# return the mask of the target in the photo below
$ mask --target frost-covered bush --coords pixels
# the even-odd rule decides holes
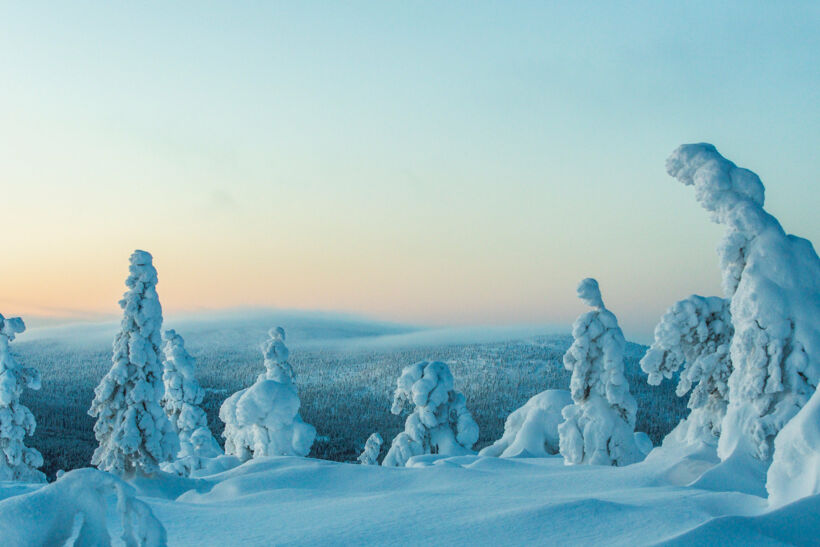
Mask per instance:
[[[558,426],[560,452],[567,464],[590,464],[624,466],[640,460],[644,455],[636,443],[634,430],[637,405],[629,390],[629,386],[624,373],[624,356],[625,340],[616,318],[603,304],[597,281],[588,277],[580,282],[577,295],[594,309],[581,315],[573,325],[573,343],[564,356],[564,367],[572,372],[570,387],[573,404],[564,408],[562,414],[565,421]]]
[[[383,444],[383,440],[381,436],[378,432],[375,432],[369,436],[365,444],[363,452],[359,455],[358,460],[362,465],[378,465],[378,458],[381,452],[381,448]]]
[[[92,464],[103,470],[129,475],[138,472],[148,475],[155,473],[163,462],[171,461],[179,449],[178,436],[159,403],[163,394],[161,344],[162,311],[156,290],[157,273],[149,253],[138,250],[130,256],[130,274],[126,281],[128,290],[119,304],[123,311],[120,331],[114,341],[112,367],[97,386],[89,414],[97,419],[93,429],[99,445],[92,456]]]
[[[559,450],[559,440],[558,425],[563,422],[562,409],[573,402],[569,391],[562,390],[546,390],[530,398],[526,404],[509,415],[505,422],[503,436],[493,444],[479,451],[479,456],[504,457],[540,457],[557,454]]]
[[[294,372],[288,361],[289,352],[284,343],[285,331],[280,327],[269,330],[269,338],[263,346],[265,372],[260,375],[252,386],[237,392],[223,402],[218,416],[224,422],[225,454],[237,456],[242,462],[254,457],[285,455],[307,456],[316,436],[316,428],[304,422],[299,414],[300,401],[294,381]]]
[[[404,466],[411,457],[425,454],[458,455],[467,454],[478,439],[479,429],[467,407],[464,395],[454,389],[453,377],[447,364],[437,361],[422,361],[404,368],[397,382],[391,412],[395,415],[399,415],[412,404],[415,408],[405,421],[405,430],[395,437],[382,463],[383,466]]]
[[[112,545],[108,528],[109,500],[115,499],[117,513],[121,519],[122,541],[127,547],[162,547],[167,545],[166,532],[159,520],[154,516],[149,506],[136,498],[134,488],[112,475],[95,469],[86,468],[65,473],[56,482],[24,495],[14,496],[0,502],[0,537],[4,546],[53,546],[104,547]]]
[[[751,455],[764,462],[771,458],[773,439],[783,427],[806,403],[815,391],[820,379],[820,260],[809,241],[785,233],[779,222],[764,209],[764,186],[756,174],[727,160],[711,144],[692,144],[679,147],[667,161],[667,172],[685,185],[695,187],[696,197],[702,207],[710,212],[713,221],[725,225],[727,230],[718,248],[725,295],[729,300],[734,333],[730,352],[733,369],[729,378],[729,402],[718,445],[718,454],[724,461],[735,453]]]
[[[20,403],[20,396],[25,388],[36,390],[40,389],[41,384],[39,372],[33,368],[26,368],[19,364],[10,352],[9,342],[13,341],[16,335],[25,331],[25,323],[18,317],[6,318],[0,313],[0,481],[6,480],[32,482],[44,482],[46,476],[37,469],[43,465],[43,458],[36,449],[24,446],[24,438],[34,434],[36,423],[33,415],[28,408]]]
[[[195,360],[185,349],[183,338],[173,330],[166,330],[164,336],[164,363],[163,380],[165,392],[161,402],[172,424],[178,433],[180,445],[180,450],[173,462],[162,464],[163,470],[185,476],[202,467],[204,459],[212,458],[222,455],[222,450],[209,429],[205,412],[200,408],[205,392],[196,379]]]
[[[768,470],[766,488],[769,494],[770,502],[776,505],[782,505],[810,495],[820,494],[820,390],[818,390],[804,407],[786,425],[775,438],[773,460]]]
[[[730,348],[733,332],[729,307],[729,300],[718,297],[705,297],[693,295],[674,304],[663,316],[654,333],[654,342],[640,363],[642,370],[647,373],[649,385],[659,385],[663,378],[671,379],[682,368],[678,380],[676,395],[681,398],[691,391],[688,406],[691,410],[689,415],[676,429],[676,439],[693,444],[701,442],[716,446],[728,401],[728,379],[731,372]]]

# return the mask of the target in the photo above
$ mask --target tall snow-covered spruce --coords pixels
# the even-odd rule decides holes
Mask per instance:
[[[152,263],[152,255],[137,249],[130,257],[130,274],[126,281],[127,290],[119,304],[123,311],[120,331],[113,342],[113,366],[97,386],[89,414],[97,419],[94,429],[99,445],[92,456],[92,464],[103,470],[125,475],[140,474],[151,475],[158,471],[161,463],[171,461],[180,449],[177,434],[159,402],[163,394],[161,344],[162,311],[156,290],[157,273]]]
[[[37,469],[43,465],[43,459],[38,450],[24,445],[25,436],[33,435],[36,425],[35,418],[28,408],[20,403],[20,396],[25,388],[40,390],[40,375],[36,369],[22,367],[12,355],[9,348],[9,342],[13,341],[16,335],[25,331],[25,323],[18,317],[6,318],[0,313],[0,481],[45,482],[45,475]]]
[[[203,460],[216,457],[222,454],[222,450],[209,429],[205,412],[200,408],[205,392],[196,379],[194,358],[185,350],[183,338],[172,329],[164,332],[164,364],[163,379],[165,390],[161,403],[179,435],[180,449],[175,461],[161,465],[163,470],[185,476],[194,471],[202,468]]]
[[[234,455],[243,461],[256,457],[290,455],[307,456],[317,433],[313,426],[304,422],[299,414],[300,401],[295,384],[293,370],[288,361],[289,352],[284,343],[285,331],[280,327],[269,330],[269,338],[263,345],[264,364],[266,371],[260,375],[252,386],[235,393],[225,400],[218,415],[224,423],[225,454]]]
[[[383,466],[405,466],[411,457],[426,454],[438,454],[452,456],[469,454],[479,435],[479,428],[466,406],[466,400],[463,394],[454,390],[454,381],[450,369],[445,363],[436,361],[422,361],[404,368],[398,380],[391,411],[394,415],[399,415],[412,404],[415,408],[405,421],[405,430],[395,437],[382,463]]]
[[[718,444],[718,455],[725,461],[734,455],[754,457],[765,462],[771,458],[775,437],[816,392],[820,376],[820,261],[810,241],[786,233],[777,220],[764,209],[764,186],[756,174],[727,160],[711,144],[692,144],[679,147],[667,161],[666,167],[669,174],[685,185],[694,187],[697,200],[711,215],[713,221],[727,227],[718,249],[725,296],[729,301],[734,332],[730,352],[733,369],[728,381],[729,401]]]
[[[643,371],[647,373],[649,385],[659,385],[663,378],[671,379],[680,369],[676,394],[681,398],[691,391],[688,406],[692,412],[669,434],[676,442],[694,445],[701,443],[716,447],[728,400],[728,379],[732,369],[730,355],[730,348],[733,332],[728,300],[718,297],[705,297],[693,295],[674,304],[663,316],[654,333],[654,342],[640,362]]]
[[[565,421],[558,426],[560,452],[567,464],[590,464],[624,466],[641,460],[645,455],[638,445],[634,432],[636,409],[636,403],[630,392],[624,372],[624,359],[625,339],[615,316],[604,306],[597,281],[588,277],[580,282],[577,295],[594,309],[583,314],[575,321],[572,331],[574,342],[564,355],[564,367],[572,372],[570,390],[574,404],[565,407],[562,412]]]

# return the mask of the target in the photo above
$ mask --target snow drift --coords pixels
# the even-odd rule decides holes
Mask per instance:
[[[0,502],[0,535],[3,545],[16,546],[50,546],[103,547],[111,545],[110,524],[107,519],[111,498],[115,498],[116,513],[120,516],[121,538],[127,547],[161,547],[167,545],[165,529],[146,503],[136,498],[135,489],[111,474],[94,469],[86,468],[69,472],[53,483],[27,494],[11,497]]]

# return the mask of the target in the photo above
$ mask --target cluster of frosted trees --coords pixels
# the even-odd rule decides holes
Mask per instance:
[[[665,451],[710,450],[727,466],[742,462],[768,475],[766,488],[778,504],[820,491],[820,320],[820,260],[809,241],[785,233],[778,221],[764,210],[764,186],[755,174],[724,159],[711,144],[680,146],[667,161],[667,172],[685,185],[694,186],[699,203],[727,230],[718,249],[724,296],[691,296],[672,305],[655,328],[655,341],[640,363],[651,385],[676,379],[678,396],[689,396],[690,414],[663,441]],[[99,444],[91,461],[96,467],[122,475],[151,475],[161,470],[189,476],[224,456],[200,407],[205,392],[196,380],[194,358],[185,350],[183,338],[173,330],[162,333],[162,312],[156,290],[157,276],[150,253],[134,251],[131,260],[120,331],[115,340],[111,369],[98,385],[89,413],[97,419],[94,429]],[[564,356],[564,365],[571,373],[570,391],[550,390],[537,395],[508,417],[503,437],[480,452],[483,456],[561,455],[567,464],[628,465],[643,460],[652,447],[647,436],[634,431],[637,406],[624,374],[624,336],[613,313],[605,307],[597,281],[588,277],[579,284],[578,295],[591,309],[573,323],[573,343]],[[299,398],[282,328],[272,329],[262,349],[265,370],[252,385],[228,397],[218,413],[225,426],[225,454],[241,461],[260,456],[308,455],[317,431],[301,419]],[[480,433],[463,394],[456,390],[448,364],[437,361],[424,361],[405,367],[398,380],[391,412],[406,415],[404,430],[395,437],[381,463],[385,466],[404,466],[426,455],[470,455]],[[36,427],[32,413],[18,401],[24,388],[39,389],[39,373],[23,367],[10,355],[9,344],[25,327],[21,319],[0,317],[0,480],[43,480],[41,454],[22,442]],[[377,465],[384,441],[376,432],[366,441],[360,463]]]

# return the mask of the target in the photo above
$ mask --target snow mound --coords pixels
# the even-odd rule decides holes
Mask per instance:
[[[459,455],[471,453],[471,448],[479,438],[478,426],[466,406],[466,400],[463,394],[454,390],[454,380],[449,367],[443,362],[422,361],[404,368],[398,380],[391,411],[394,415],[399,415],[412,404],[415,408],[406,419],[405,430],[397,435],[383,461],[383,466],[405,466],[410,458],[426,454]]]
[[[493,444],[481,450],[478,455],[494,457],[541,457],[558,454],[559,449],[559,441],[558,426],[563,420],[561,412],[564,407],[573,403],[569,390],[546,390],[532,397],[520,408],[511,413],[505,421],[503,436]]]
[[[8,498],[0,502],[0,536],[4,545],[26,546],[67,545],[82,547],[102,547],[111,545],[110,524],[107,519],[110,504],[109,498],[116,498],[116,511],[121,519],[122,541],[129,547],[158,547],[167,545],[165,529],[146,503],[136,498],[132,487],[109,473],[87,468],[69,472],[53,483],[27,494]]]
[[[771,545],[816,546],[820,529],[820,496],[813,496],[774,511],[760,515],[748,516],[739,516],[735,515],[715,517],[689,531],[659,543],[668,546],[697,547],[711,547],[715,545],[758,546]]]
[[[218,415],[224,423],[225,454],[234,455],[242,461],[261,456],[290,455],[304,456],[308,454],[317,433],[314,427],[304,422],[299,414],[300,402],[294,381],[294,372],[288,361],[289,352],[284,343],[285,333],[281,326],[269,331],[269,338],[263,346],[264,363],[266,370],[251,387],[239,391],[225,400]]]
[[[685,185],[694,187],[697,200],[711,215],[712,220],[726,226],[727,230],[718,248],[725,296],[731,300],[730,309],[735,332],[731,344],[731,360],[734,367],[729,378],[729,404],[721,428],[717,452],[724,461],[739,449],[763,461],[770,460],[774,437],[813,395],[820,380],[820,286],[820,261],[810,241],[785,233],[779,222],[764,209],[764,187],[758,176],[726,159],[711,144],[688,144],[676,149],[665,164],[669,174]]]
[[[780,432],[776,438],[773,461],[768,471],[766,487],[770,495],[770,501],[775,505],[782,505],[813,494],[820,494],[820,391],[816,391],[810,400],[800,411]]]

